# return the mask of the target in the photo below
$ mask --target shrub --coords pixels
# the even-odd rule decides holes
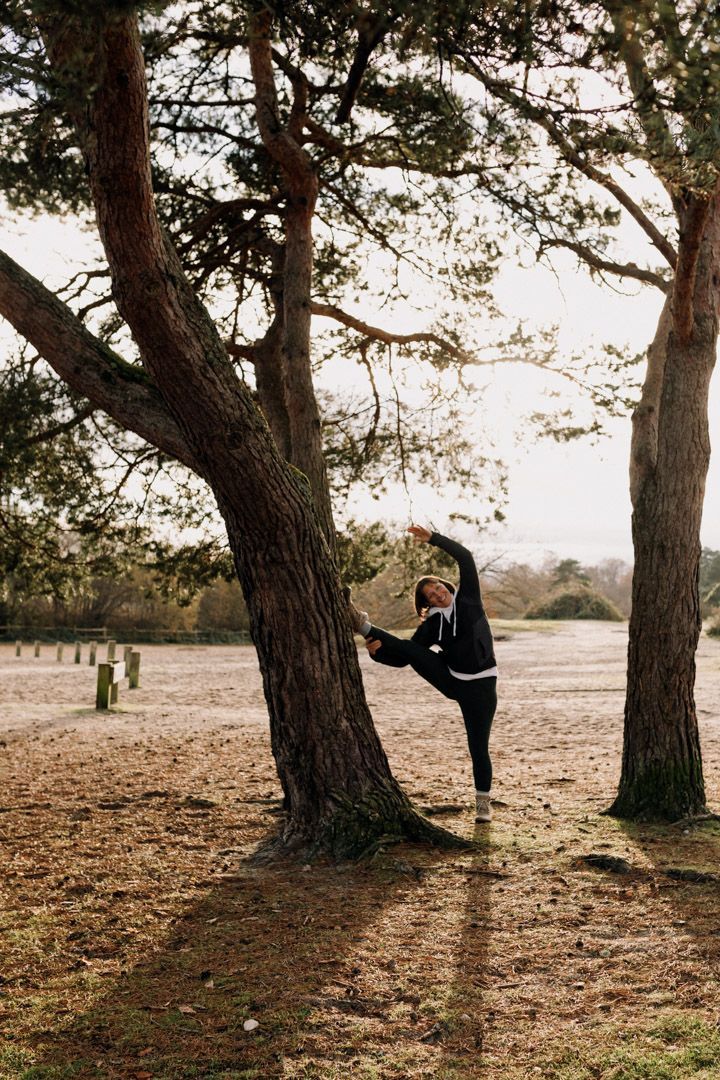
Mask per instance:
[[[581,584],[577,584],[570,587],[558,589],[542,598],[525,613],[525,619],[588,619],[614,621],[623,621],[623,616],[616,606],[604,596],[590,587]]]
[[[713,585],[704,595],[701,595],[701,612],[704,617],[714,617],[714,622],[717,622],[720,617],[720,582]]]

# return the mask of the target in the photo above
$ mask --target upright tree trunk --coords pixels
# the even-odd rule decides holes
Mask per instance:
[[[314,182],[300,193],[290,192],[286,216],[286,258],[285,265],[283,354],[291,449],[290,461],[304,473],[310,485],[319,522],[331,550],[335,551],[335,532],[322,436],[322,423],[313,384],[310,351],[311,327],[311,298],[313,255],[312,220],[317,192],[317,179],[313,177]]]
[[[283,342],[284,336],[284,274],[285,260],[284,245],[268,240],[266,245],[271,263],[269,290],[273,311],[273,318],[263,338],[254,344],[254,366],[256,387],[260,407],[268,423],[281,456],[301,468],[292,458],[292,447],[284,366]]]
[[[281,842],[329,851],[338,856],[355,854],[386,836],[419,838],[450,844],[462,843],[417,815],[392,776],[365,702],[356,652],[339,589],[337,573],[304,484],[280,457],[267,425],[235,373],[208,313],[190,288],[175,253],[159,229],[150,180],[147,105],[143,61],[135,18],[118,10],[89,28],[69,15],[43,21],[43,32],[56,75],[61,82],[70,71],[93,79],[92,91],[71,97],[71,109],[79,131],[100,232],[110,268],[117,306],[131,329],[146,368],[186,444],[186,454],[211,486],[224,519],[250,615],[270,714],[273,751],[290,808]]]
[[[720,206],[717,196],[707,205],[692,196],[680,214],[680,246],[677,272],[672,295],[666,301],[649,357],[642,399],[635,413],[631,457],[632,530],[635,553],[628,658],[628,675],[622,771],[618,794],[609,812],[617,816],[638,819],[675,820],[704,811],[705,797],[694,696],[695,656],[701,625],[698,587],[702,507],[710,452],[707,418],[709,387],[716,356],[718,329],[718,280],[720,276]]]
[[[313,386],[310,351],[313,256],[312,223],[320,184],[312,160],[303,147],[303,129],[306,118],[307,86],[300,72],[295,79],[293,104],[287,124],[282,123],[275,84],[271,50],[272,15],[268,9],[262,8],[250,21],[249,54],[254,82],[257,126],[266,149],[279,170],[286,199],[284,215],[285,236],[282,297],[282,347],[274,377],[275,387],[282,392],[276,395],[275,402],[284,401],[286,414],[282,422],[289,444],[288,460],[303,473],[308,481],[319,522],[331,551],[335,551],[335,533],[322,437],[321,419]]]

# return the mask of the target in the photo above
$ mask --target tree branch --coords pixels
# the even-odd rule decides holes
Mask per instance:
[[[24,441],[23,446],[27,447],[37,445],[54,440],[57,437],[66,433],[76,427],[91,416],[96,411],[94,404],[88,404],[77,412],[73,417],[63,423],[58,424],[34,435]]]
[[[463,57],[464,61],[485,87],[499,98],[509,104],[524,117],[531,120],[543,129],[560,152],[564,160],[581,173],[609,192],[613,197],[633,218],[671,267],[675,267],[677,254],[671,243],[642,209],[612,177],[590,163],[563,133],[549,113],[520,95],[504,82],[489,78],[473,58]]]
[[[319,180],[311,157],[302,146],[303,129],[307,118],[308,82],[303,72],[296,69],[290,77],[293,87],[293,99],[287,126],[283,127],[280,119],[270,37],[273,13],[266,9],[250,19],[249,52],[252,74],[256,89],[256,119],[263,145],[280,170],[287,199],[284,218],[285,238],[281,293],[275,293],[282,303],[282,320],[275,320],[264,346],[257,347],[256,376],[262,375],[264,390],[258,382],[259,397],[267,404],[271,393],[276,404],[283,407],[285,418],[281,423],[289,438],[289,459],[308,479],[319,521],[328,543],[333,549],[335,540],[326,464],[320,437],[321,423],[314,387],[310,351],[311,312],[310,303],[313,269],[313,246],[312,225],[318,194]],[[279,426],[269,417],[272,430]]]
[[[191,459],[191,468],[211,481],[216,496],[229,475],[242,475],[248,498],[262,497],[264,482],[254,464],[260,444],[269,461],[280,464],[265,423],[236,373],[211,317],[188,282],[176,252],[162,228],[156,210],[151,176],[145,67],[136,16],[131,10],[104,8],[96,23],[84,22],[70,14],[44,15],[39,21],[50,62],[79,135],[101,236],[111,273],[116,304],[132,332],[144,363],[186,442],[183,460]],[[121,421],[135,431],[138,418],[133,412]],[[117,417],[113,398],[106,393],[107,411]],[[151,430],[143,435],[164,450]],[[93,399],[81,381],[79,390]]]
[[[149,97],[149,107],[176,107],[184,109],[195,108],[214,108],[231,109],[254,104],[254,97],[230,99],[196,100],[189,98],[161,98]]]
[[[187,121],[182,123],[168,120],[156,120],[152,126],[153,130],[161,130],[171,132],[175,134],[188,134],[192,135],[207,134],[215,135],[226,142],[230,142],[249,150],[254,150],[257,146],[252,140],[240,135],[234,134],[225,128],[208,123],[194,123]]]
[[[310,306],[313,315],[329,318],[359,333],[365,338],[388,344],[408,345],[415,344],[428,344],[433,345],[462,364],[490,366],[508,363],[524,363],[539,367],[548,367],[550,358],[538,358],[508,355],[483,358],[460,347],[435,332],[419,332],[407,334],[400,334],[373,326],[347,313],[336,306],[313,301]],[[505,343],[499,343],[488,348],[501,348]]]
[[[296,94],[292,115],[293,133],[282,126],[272,65],[272,52],[270,38],[272,14],[265,10],[252,18],[250,26],[249,54],[256,95],[255,101],[258,128],[265,148],[282,172],[291,194],[299,187],[304,198],[308,184],[316,187],[317,182],[310,158],[302,148],[297,138],[298,123],[302,124],[297,111],[301,103]]]
[[[373,326],[345,312],[336,306],[312,301],[311,314],[332,319],[363,335],[360,347],[360,362],[367,368],[366,344],[370,341],[400,345],[426,344],[435,346],[447,356],[451,357],[461,365],[491,367],[508,364],[522,364],[545,370],[566,380],[598,399],[597,391],[569,368],[552,363],[558,353],[554,345],[550,345],[543,351],[533,351],[533,343],[518,331],[511,339],[489,344],[485,347],[489,354],[494,351],[495,355],[481,356],[460,347],[435,332],[420,332],[408,334],[399,334]],[[503,353],[510,343],[517,351]]]
[[[226,341],[226,345],[229,355],[234,358],[243,359],[253,364],[256,362],[256,348],[253,346],[246,346],[234,341]]]
[[[364,75],[373,51],[382,40],[397,17],[388,12],[374,13],[366,11],[360,14],[358,21],[358,42],[335,118],[335,124],[343,124],[348,122]]]
[[[659,274],[653,271],[642,268],[633,263],[619,263],[602,258],[585,245],[567,240],[559,239],[552,239],[541,242],[541,250],[552,248],[562,248],[572,251],[583,261],[593,269],[605,273],[610,273],[621,277],[635,279],[654,286],[664,293],[668,291],[670,283]]]
[[[77,392],[88,398],[93,408],[100,408],[119,423],[202,476],[202,471],[175,422],[165,407],[159,394],[143,370],[128,363],[90,333],[70,309],[42,284],[4,253],[0,251],[0,314],[42,355],[61,378]]]
[[[666,120],[662,107],[658,101],[658,93],[648,67],[643,49],[637,34],[636,13],[631,6],[621,0],[605,0],[604,6],[611,18],[620,42],[620,54],[624,62],[638,117],[654,162],[654,166],[659,176],[670,186],[677,178],[661,166],[663,162],[678,162],[682,157]]]
[[[698,261],[703,233],[712,200],[690,195],[688,203],[680,211],[680,239],[678,264],[673,291],[673,314],[680,340],[686,344],[692,336],[694,320],[694,298]]]
[[[398,344],[402,345],[420,343],[434,344],[464,362],[478,362],[471,355],[432,332],[421,332],[409,334],[400,334],[373,326],[345,312],[336,306],[312,301],[311,306],[311,314],[332,319],[368,338],[387,344]]]
[[[630,463],[630,494],[633,507],[638,504],[644,485],[654,472],[657,462],[659,416],[667,351],[667,340],[672,324],[672,297],[668,296],[663,307],[654,339],[648,350],[648,362],[640,400],[633,412]]]

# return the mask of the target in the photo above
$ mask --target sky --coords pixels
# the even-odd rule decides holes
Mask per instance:
[[[485,399],[486,408],[497,424],[493,437],[509,472],[509,494],[504,523],[493,527],[473,545],[512,560],[541,564],[551,555],[577,559],[585,565],[594,565],[610,557],[632,562],[631,513],[629,490],[630,416],[605,420],[606,436],[559,443],[548,437],[517,443],[517,416],[548,404],[543,392],[550,388],[561,394],[560,404],[585,410],[576,391],[563,380],[520,366],[497,368]],[[561,344],[571,353],[607,344],[627,345],[631,354],[644,352],[654,335],[663,297],[658,290],[633,284],[625,292],[594,283],[570,255],[556,259],[557,274],[542,266],[520,268],[509,259],[494,290],[501,308],[533,325],[558,324]],[[716,377],[710,405],[711,443],[718,450],[712,459],[708,479],[702,535],[703,544],[720,550],[720,380]],[[364,510],[399,521],[424,514],[444,529],[448,510],[441,497],[425,492],[409,500],[404,491],[397,490]]]
[[[482,535],[473,546],[513,560],[540,564],[550,555],[575,558],[589,566],[611,557],[632,561],[628,475],[630,417],[608,422],[608,436],[559,444],[548,438],[517,444],[517,416],[542,407],[548,385],[562,393],[562,403],[581,406],[574,390],[563,380],[553,380],[527,366],[498,367],[484,395],[485,410],[493,419],[495,448],[509,470],[509,493],[505,522]],[[496,292],[501,308],[532,324],[559,324],[561,345],[575,352],[609,340],[640,352],[652,338],[662,299],[657,290],[632,287],[630,296],[595,284],[570,261],[555,274],[540,266],[521,269],[509,258],[498,280]],[[69,252],[83,247],[73,226],[50,218],[14,223],[6,237],[6,249],[28,269],[49,282],[67,276]],[[447,515],[453,510],[480,511],[481,506],[449,507],[441,492],[395,489],[378,501],[359,497],[356,511],[365,518],[383,517],[405,525],[413,518],[451,530]],[[703,545],[720,549],[720,390],[716,376],[711,403],[711,442],[718,449],[711,462],[702,532]],[[372,313],[359,311],[362,318]]]
[[[628,476],[631,423],[629,417],[606,420],[607,436],[559,443],[546,437],[506,451],[509,468],[509,496],[505,527],[497,532],[496,540],[513,559],[537,562],[550,552],[591,565],[610,557],[632,561]],[[527,319],[557,323],[561,329],[561,339],[569,349],[598,346],[606,341],[627,342],[633,352],[642,350],[651,339],[662,299],[649,289],[633,290],[636,295],[624,296],[594,284],[588,275],[569,265],[560,277],[540,266],[517,273],[508,268],[496,289],[502,307],[510,305]],[[527,372],[498,372],[498,378],[514,385],[514,389],[527,384]],[[572,403],[574,394],[566,385],[557,389]],[[536,385],[534,392],[537,401],[542,396]],[[517,288],[518,279],[523,279],[524,288]]]
[[[629,417],[608,422],[608,436],[593,442],[589,438],[562,445],[547,440],[523,450],[512,460],[506,537],[511,551],[517,554],[526,549],[536,561],[543,547],[590,565],[610,556],[633,561],[630,525],[629,464],[631,421]],[[594,284],[585,273],[569,271],[559,278],[540,267],[532,274],[536,286],[525,294],[528,308],[553,313],[551,318],[559,322],[570,339],[584,340],[627,342],[633,352],[643,352],[654,336],[662,301],[659,291],[652,288],[631,289],[631,296]],[[704,546],[720,549],[720,386],[716,377],[712,386],[709,411],[711,444],[715,449],[709,470],[701,535]]]

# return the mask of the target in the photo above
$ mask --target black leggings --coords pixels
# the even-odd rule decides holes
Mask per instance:
[[[496,677],[492,676],[468,681],[456,679],[450,672],[443,656],[409,640],[399,638],[380,628],[372,626],[367,638],[380,640],[388,657],[406,661],[424,679],[446,697],[458,702],[465,725],[469,750],[472,761],[475,789],[489,793],[492,781],[492,765],[488,748],[491,727],[497,704]]]

